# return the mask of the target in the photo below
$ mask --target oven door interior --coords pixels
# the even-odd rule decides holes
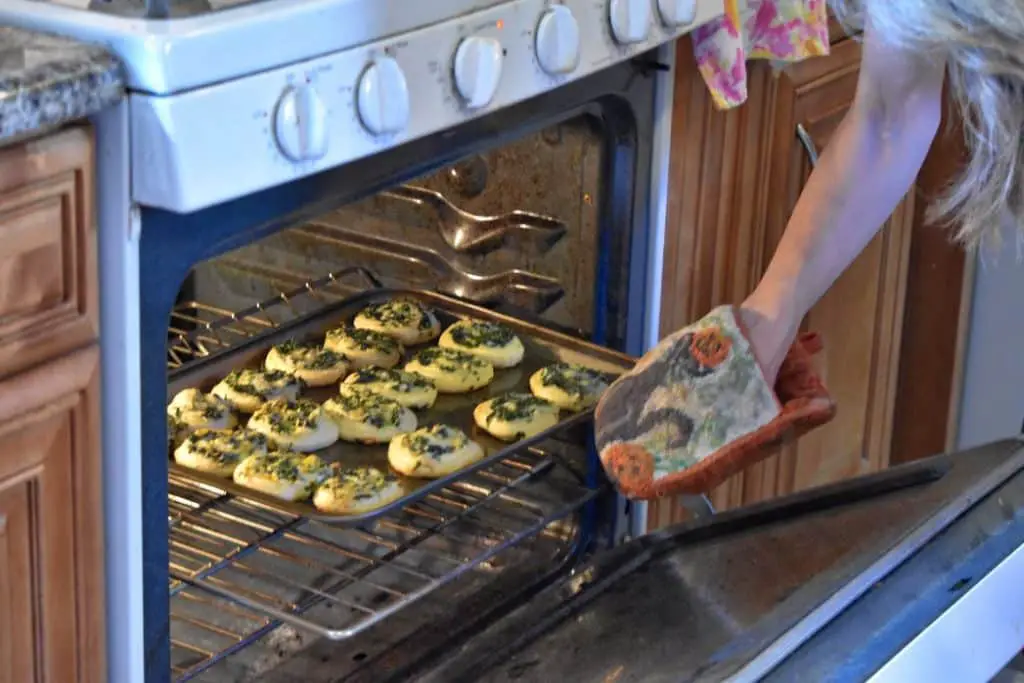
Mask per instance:
[[[187,215],[142,209],[142,275],[145,606],[148,680],[270,680],[403,680],[558,579],[594,550],[609,545],[622,528],[623,503],[611,492],[596,463],[585,423],[461,478],[431,495],[364,524],[340,526],[253,499],[168,465],[167,399],[202,367],[226,368],[260,340],[284,338],[312,319],[380,288],[419,292],[457,306],[477,307],[588,345],[637,354],[646,317],[647,206],[654,93],[650,65],[643,60],[617,66],[538,98],[346,167]]]
[[[655,532],[608,551],[577,567],[572,578],[552,585],[511,615],[476,634],[468,644],[446,654],[415,679],[432,683],[583,681],[678,683],[832,681],[986,680],[1020,651],[1019,550],[1024,540],[1024,441],[1014,438],[924,460]]]

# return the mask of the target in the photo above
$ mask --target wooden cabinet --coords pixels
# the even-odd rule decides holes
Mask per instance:
[[[98,323],[93,196],[93,144],[89,128],[73,127],[38,140],[0,149],[0,378],[80,347],[98,338]]]
[[[91,212],[92,140],[87,128],[73,128],[44,139],[0,150],[0,682],[80,682],[104,680],[104,595],[100,440],[99,435],[99,354],[96,331],[94,229]]]
[[[854,99],[860,61],[860,44],[846,39],[834,45],[831,55],[780,68],[766,62],[750,63],[749,102],[729,112],[716,111],[693,64],[692,46],[680,40],[675,84],[668,216],[663,290],[662,331],[668,333],[696,319],[716,304],[741,302],[763,274],[815,160]],[[910,192],[885,227],[805,319],[804,327],[822,333],[826,348],[818,359],[819,367],[840,408],[834,421],[724,484],[712,497],[719,507],[731,507],[884,468],[893,460],[894,422],[901,396],[901,382],[916,384],[916,378],[901,376],[900,363],[909,355],[918,361],[925,340],[915,335],[912,349],[903,344],[908,286],[927,298],[909,274],[932,276],[928,268],[915,268],[913,244],[916,234],[937,229],[924,225],[917,192]],[[649,526],[656,527],[686,516],[683,508],[672,500],[652,505]],[[943,330],[931,329],[936,335],[956,339],[956,314],[963,314],[957,300],[942,302],[942,311],[952,309],[954,317]],[[948,276],[963,278],[962,254],[959,262],[947,257]],[[932,301],[915,302],[915,316]],[[947,355],[957,353],[956,342],[944,346]],[[958,254],[951,245],[943,256]],[[918,385],[906,391],[922,394]]]

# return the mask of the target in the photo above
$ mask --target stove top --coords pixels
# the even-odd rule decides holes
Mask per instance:
[[[533,0],[306,0],[3,0],[0,4],[0,24],[63,35],[86,42],[101,43],[124,62],[129,90],[160,96],[182,93],[329,54],[386,41],[403,42],[401,36],[429,27],[450,23],[454,32],[458,24],[481,12],[498,7],[507,8],[511,17],[528,4],[533,12]],[[594,0],[574,0],[589,9]],[[644,4],[651,0],[627,0]]]
[[[29,0],[38,3],[55,5],[129,19],[171,20],[193,18],[243,6],[269,4],[276,0]],[[506,0],[484,0],[473,3],[475,10],[498,4]]]

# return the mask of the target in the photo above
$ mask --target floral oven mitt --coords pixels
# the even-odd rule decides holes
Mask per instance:
[[[733,307],[718,307],[704,318],[663,340],[605,392],[595,412],[596,443],[605,471],[625,495],[639,500],[682,494],[706,493],[735,473],[767,457],[784,439],[795,437],[832,419],[836,406],[812,366],[810,357],[822,347],[816,334],[803,334],[792,346],[783,363],[773,392],[756,360]]]

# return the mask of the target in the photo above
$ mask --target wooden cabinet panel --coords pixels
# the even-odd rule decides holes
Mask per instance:
[[[674,331],[721,303],[740,303],[753,289],[770,260],[812,166],[812,156],[823,149],[855,97],[861,46],[851,39],[834,44],[831,55],[778,69],[765,61],[750,63],[748,104],[726,112],[716,111],[693,64],[689,40],[679,42],[673,109],[672,134],[662,313],[662,333]],[[835,421],[724,484],[712,497],[719,507],[729,507],[888,466],[892,440],[911,237],[920,215],[911,196],[902,203],[886,227],[808,316],[804,327],[822,332],[826,348],[818,363],[840,407]],[[674,500],[651,505],[650,528],[685,518],[685,509]]]
[[[61,683],[102,681],[104,677],[103,567],[101,465],[98,432],[98,347],[92,346],[0,382],[0,673],[3,681]]]
[[[42,139],[0,149],[0,377],[5,377],[94,341],[98,333],[93,205],[93,155],[90,129],[76,126]]]
[[[907,261],[913,217],[913,200],[910,196],[897,209],[889,222],[807,316],[803,327],[820,332],[826,344],[818,365],[840,408],[833,422],[785,448],[780,458],[753,471],[744,491],[743,502],[768,497],[873,471],[888,466],[898,368]],[[817,151],[824,148],[854,99],[860,59],[860,45],[852,40],[835,45],[831,56],[794,65],[778,75],[771,170],[767,179],[769,197],[774,197],[769,215],[767,254],[773,252],[809,173]]]

